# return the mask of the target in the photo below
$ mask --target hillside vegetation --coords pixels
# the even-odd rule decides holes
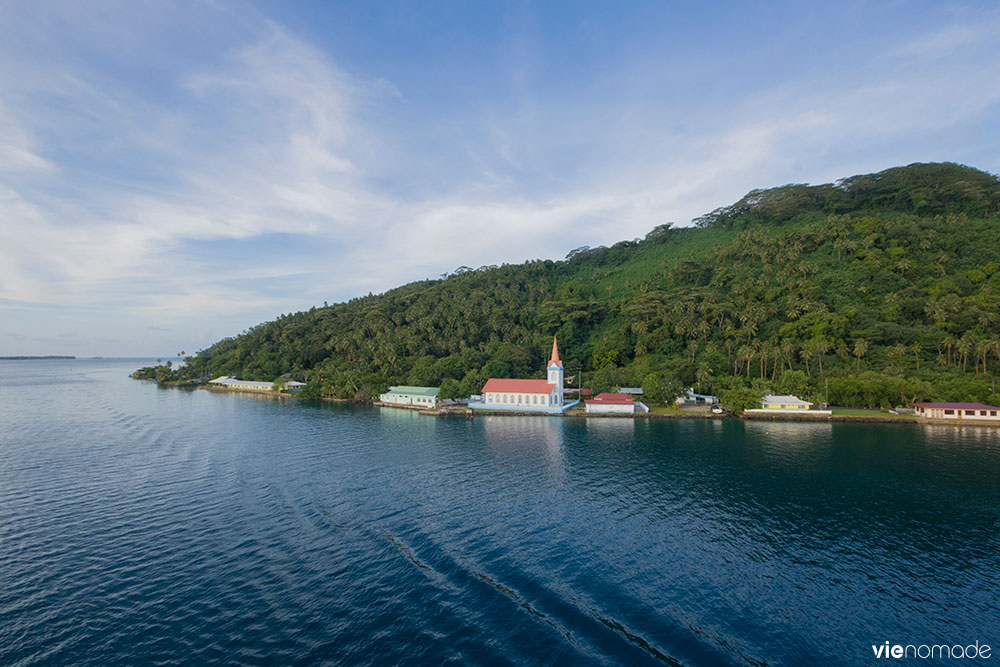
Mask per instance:
[[[309,383],[305,395],[368,399],[392,384],[441,385],[443,397],[477,394],[488,376],[539,377],[556,333],[568,375],[598,391],[620,385],[643,386],[653,400],[666,400],[684,385],[723,394],[738,407],[766,388],[845,406],[872,407],[924,399],[997,401],[992,392],[1000,361],[1000,181],[991,174],[956,164],[916,164],[818,186],[792,185],[750,192],[742,200],[697,219],[693,228],[656,227],[646,237],[605,247],[575,249],[565,260],[460,269],[445,279],[417,282],[379,294],[279,317],[196,353],[173,377],[230,376],[268,381],[285,373]]]

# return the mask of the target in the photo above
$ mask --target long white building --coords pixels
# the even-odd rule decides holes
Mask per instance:
[[[924,418],[981,421],[987,421],[1000,422],[1000,407],[992,406],[979,403],[947,402],[926,402],[913,404],[916,416]]]
[[[275,390],[273,382],[253,381],[240,380],[227,376],[221,376],[209,381],[210,384],[230,389],[234,389],[248,391],[271,391]],[[284,383],[285,391],[294,392],[299,391],[306,383],[290,380]]]

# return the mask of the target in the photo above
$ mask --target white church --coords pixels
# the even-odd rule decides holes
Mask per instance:
[[[506,410],[558,414],[566,411],[577,405],[580,401],[564,401],[563,395],[564,375],[564,367],[559,357],[557,341],[554,336],[551,356],[546,368],[547,379],[526,379],[490,378],[483,388],[481,396],[473,396],[469,402],[469,408],[481,410]]]

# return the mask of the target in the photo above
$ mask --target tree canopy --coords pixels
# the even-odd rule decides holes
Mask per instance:
[[[740,201],[699,218],[691,229],[660,224],[647,237],[598,248],[578,247],[563,261],[533,260],[522,264],[460,269],[443,279],[416,282],[382,293],[279,317],[198,352],[171,374],[189,378],[222,375],[271,381],[284,373],[310,384],[304,395],[368,399],[392,384],[440,385],[450,397],[478,393],[488,376],[543,377],[553,334],[557,334],[568,376],[583,371],[585,387],[645,386],[660,399],[684,386],[729,394],[743,402],[765,389],[792,389],[810,399],[851,406],[898,405],[921,399],[996,401],[992,390],[1000,359],[1000,184],[995,175],[948,163],[910,165],[818,186],[792,185],[750,192]]]

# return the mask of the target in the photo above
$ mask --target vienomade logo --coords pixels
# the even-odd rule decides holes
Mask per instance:
[[[912,645],[890,644],[889,640],[881,644],[871,645],[876,658],[896,658],[941,659],[945,658],[958,659],[989,659],[991,655],[991,647],[986,644],[981,644],[978,640],[973,644],[965,646],[958,644],[953,645],[945,644],[928,644]]]

